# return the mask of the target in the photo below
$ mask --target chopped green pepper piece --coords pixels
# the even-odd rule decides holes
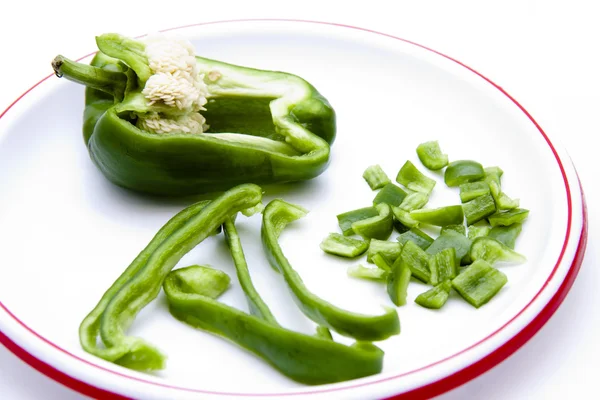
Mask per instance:
[[[433,243],[434,239],[427,234],[421,230],[417,228],[411,228],[411,229],[401,234],[397,238],[398,242],[403,245],[407,242],[411,241],[418,245],[421,249],[425,250]]]
[[[373,263],[372,258],[375,254],[381,254],[388,260],[393,263],[399,256],[401,252],[402,246],[399,242],[394,242],[386,241],[375,239],[371,239],[367,253],[367,262]]]
[[[503,171],[500,167],[496,166],[492,166],[494,167],[488,167],[484,168],[484,174],[487,178],[488,175],[496,175],[498,179],[502,176],[504,172]]]
[[[488,192],[488,194],[481,196],[475,198],[467,202],[462,205],[467,222],[467,225],[471,225],[493,214],[496,210],[496,205],[493,197]]]
[[[267,258],[274,269],[281,272],[295,299],[302,312],[316,323],[325,326],[342,335],[352,337],[358,340],[365,341],[383,340],[400,332],[400,325],[397,313],[394,309],[387,309],[383,315],[367,315],[350,312],[335,306],[317,296],[308,290],[298,273],[294,270],[285,256],[279,244],[278,239],[282,231],[289,223],[302,217],[307,213],[303,208],[275,198],[265,207],[261,232],[263,247],[267,255]]]
[[[402,226],[408,229],[415,228],[419,225],[419,221],[416,220],[411,217],[410,212],[404,210],[398,207],[393,207],[392,209],[394,217]]]
[[[379,214],[378,210],[374,207],[368,207],[350,211],[337,215],[338,223],[342,232],[344,236],[348,236],[355,233],[352,228],[352,224],[357,221],[374,217],[378,216]]]
[[[458,270],[456,256],[456,252],[454,248],[450,247],[443,250],[431,256],[429,260],[430,279],[430,283],[435,286],[442,282],[453,278],[458,274]]]
[[[412,275],[426,283],[430,282],[429,260],[430,256],[412,241],[409,241],[404,244],[400,257],[405,264],[410,268]]]
[[[392,302],[397,306],[401,306],[406,304],[407,290],[412,274],[410,268],[402,258],[398,258],[392,266],[392,272],[388,275],[387,286],[387,292]]]
[[[394,228],[397,232],[401,234],[406,232],[411,229],[410,227],[406,226],[401,222],[394,216],[393,223]]]
[[[424,175],[416,168],[412,162],[406,161],[398,173],[396,179],[396,181],[411,190],[428,194],[432,191],[436,183],[436,181]]]
[[[252,184],[244,184],[231,189],[209,202],[201,202],[188,207],[179,213],[163,226],[146,247],[105,293],[96,306],[82,321],[79,331],[81,345],[85,351],[96,356],[125,367],[138,370],[158,370],[164,368],[165,357],[160,351],[143,339],[126,335],[126,329],[140,311],[159,294],[163,280],[180,259],[198,244],[211,235],[232,215],[244,209],[254,207],[262,200],[262,188]],[[99,345],[98,334],[102,340],[103,346]]]
[[[491,229],[491,227],[486,225],[470,225],[468,229],[468,237],[471,241],[479,237],[489,236],[488,235]]]
[[[320,247],[324,252],[335,255],[351,258],[359,256],[365,252],[369,246],[369,243],[365,241],[352,238],[346,237],[338,233],[330,233],[328,237],[321,242]]]
[[[487,235],[491,238],[495,239],[512,249],[515,247],[516,240],[521,232],[522,228],[522,223],[515,223],[508,226],[496,226],[492,228]]]
[[[478,308],[485,304],[500,291],[500,290],[507,282],[507,278],[505,274],[494,268],[484,260],[476,260],[452,281],[453,288],[466,300],[475,307]]]
[[[349,276],[361,279],[378,280],[386,280],[388,276],[389,272],[379,268],[379,267],[368,268],[361,264],[357,265],[348,267],[347,272],[348,276]]]
[[[489,185],[491,192],[492,186],[492,185],[496,185],[499,188],[501,185],[501,175],[493,171],[487,173],[485,173],[483,181]]]
[[[497,212],[489,216],[488,219],[492,227],[499,226],[509,226],[515,223],[521,223],[527,218],[529,214],[529,210],[520,208],[507,211]]]
[[[460,224],[454,224],[450,225],[447,225],[442,227],[440,234],[441,235],[448,231],[454,231],[463,235],[466,236],[466,228],[464,225]]]
[[[366,239],[374,239],[387,240],[391,234],[393,229],[393,215],[390,206],[384,202],[375,206],[379,214],[378,216],[373,217],[357,221],[352,224],[352,231]]]
[[[513,199],[507,196],[504,192],[500,192],[495,198],[496,205],[499,211],[500,210],[511,210],[519,207],[520,203],[519,199]]]
[[[497,179],[489,179],[488,183],[490,190],[496,204],[498,210],[508,210],[520,207],[519,206],[519,199],[512,199],[502,192],[500,187],[499,178]]]
[[[386,185],[378,192],[373,201],[373,204],[376,205],[381,203],[385,203],[391,206],[399,206],[404,200],[407,196],[407,193],[402,189],[396,185],[390,183]]]
[[[443,154],[439,145],[438,141],[429,141],[419,145],[416,150],[418,157],[425,167],[431,170],[440,170],[448,164],[448,154]]]
[[[234,262],[238,279],[243,290],[249,306],[250,314],[254,315],[272,324],[278,324],[270,310],[257,291],[254,286],[251,279],[240,239],[236,228],[232,218],[227,218],[223,226],[228,246]],[[203,291],[197,290],[193,291],[197,293],[202,293]],[[216,298],[219,296],[210,296]]]
[[[444,180],[447,186],[451,187],[455,187],[468,182],[472,182],[480,180],[484,178],[484,171],[482,165],[476,161],[468,160],[460,160],[449,163],[445,171]]]
[[[526,261],[525,257],[497,240],[490,237],[481,237],[474,240],[470,250],[470,255],[472,260],[477,260],[482,259],[492,265],[498,261],[502,262],[521,263]]]
[[[451,206],[447,206],[434,209],[421,209],[410,211],[410,217],[416,221],[433,225],[440,226],[458,224],[462,224],[464,220],[464,213],[461,205],[455,205]]]
[[[450,291],[452,287],[452,282],[448,280],[439,284],[433,288],[417,296],[415,300],[416,303],[423,307],[431,309],[439,309],[445,304],[448,299]]]
[[[480,196],[490,193],[490,186],[487,182],[483,181],[478,181],[474,182],[469,182],[459,185],[460,194],[460,198],[462,203],[472,200]]]
[[[387,259],[382,255],[382,254],[378,253],[373,256],[372,260],[375,265],[380,269],[390,272],[391,270],[391,266]]]
[[[442,234],[440,234],[426,250],[427,254],[434,255],[447,248],[454,248],[456,253],[457,263],[462,260],[467,261],[466,257],[468,256],[469,250],[471,247],[471,241],[466,236],[454,231],[447,231]]]
[[[363,173],[363,177],[369,185],[372,190],[380,189],[391,182],[389,178],[385,173],[382,168],[378,165],[372,165],[367,168]]]
[[[317,335],[308,335],[292,331],[236,309],[209,297],[204,290],[222,279],[223,272],[203,267],[194,266],[173,271],[164,279],[163,288],[168,300],[170,313],[181,321],[198,328],[226,338],[262,358],[282,373],[296,381],[308,384],[325,384],[354,379],[375,374],[381,371],[384,353],[371,343],[359,342],[349,346],[334,342],[326,332],[326,327],[319,327]]]
[[[409,212],[414,210],[419,209],[425,206],[429,199],[429,197],[427,194],[419,192],[414,192],[407,195],[402,202],[398,207],[401,209]]]

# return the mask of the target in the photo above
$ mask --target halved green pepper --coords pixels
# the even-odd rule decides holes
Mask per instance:
[[[336,127],[335,112],[328,102],[310,83],[292,74],[247,68],[196,56],[197,68],[207,89],[205,109],[201,113],[209,127],[205,133],[185,133],[176,130],[170,133],[154,133],[135,125],[146,116],[177,112],[161,102],[152,103],[141,93],[154,72],[150,67],[144,42],[113,34],[97,36],[99,51],[89,65],[73,62],[59,55],[52,63],[56,75],[86,85],[83,136],[93,162],[108,179],[117,185],[138,191],[161,195],[184,195],[225,190],[242,183],[268,184],[311,179],[323,172],[329,164],[330,146],[334,140]]]

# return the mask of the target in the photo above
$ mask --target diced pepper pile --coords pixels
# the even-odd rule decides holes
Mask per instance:
[[[434,171],[444,170],[444,183],[451,188],[459,188],[460,203],[437,208],[425,208],[430,196],[436,185],[436,180],[425,175],[409,159],[399,170],[395,181],[402,186],[392,183],[379,164],[367,168],[363,175],[370,188],[378,191],[371,206],[341,213],[337,217],[342,234],[332,232],[320,245],[325,252],[343,257],[354,258],[366,253],[368,262],[375,266],[355,265],[348,268],[348,276],[385,282],[390,299],[396,306],[406,305],[409,284],[412,278],[431,285],[430,289],[416,297],[415,302],[425,308],[438,309],[445,304],[453,290],[474,307],[479,308],[493,298],[507,282],[507,276],[496,267],[498,263],[523,263],[526,257],[514,251],[516,242],[530,211],[519,207],[519,200],[511,198],[501,190],[502,169],[495,167],[484,168],[479,162],[472,160],[458,160],[449,162],[448,155],[443,153],[437,141],[428,141],[417,146],[417,156],[425,167]],[[434,227],[441,227],[438,235],[435,239],[425,232]],[[394,229],[399,233],[396,240],[389,240]],[[357,234],[361,239],[350,237]]]

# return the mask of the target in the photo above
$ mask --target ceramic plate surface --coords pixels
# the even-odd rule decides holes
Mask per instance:
[[[414,151],[419,143],[437,139],[451,160],[476,159],[486,166],[502,166],[504,191],[532,211],[515,248],[529,260],[521,265],[500,265],[509,282],[490,303],[477,310],[455,296],[438,312],[418,307],[413,299],[427,287],[415,282],[409,286],[408,305],[398,309],[403,333],[377,344],[385,351],[385,367],[380,374],[349,382],[311,387],[292,382],[258,358],[226,340],[189,327],[171,317],[163,294],[142,311],[129,331],[148,340],[169,356],[167,369],[155,374],[138,373],[85,354],[78,342],[78,325],[105,291],[158,230],[171,216],[193,201],[143,197],[110,184],[93,165],[81,138],[84,87],[52,76],[37,84],[0,116],[0,241],[3,245],[0,286],[0,336],[4,344],[31,365],[64,384],[94,397],[120,396],[150,399],[242,396],[247,397],[339,398],[426,397],[448,390],[489,369],[515,351],[536,332],[558,307],[576,276],[585,247],[585,207],[576,172],[565,151],[538,126],[530,115],[501,88],[457,61],[416,44],[384,34],[340,25],[297,21],[233,21],[176,28],[172,32],[192,40],[200,55],[236,64],[295,73],[309,81],[331,102],[337,113],[338,129],[330,166],[320,177],[305,183],[266,187],[266,201],[278,196],[308,208],[311,213],[285,230],[280,240],[285,254],[312,291],[335,304],[354,311],[377,313],[390,304],[384,285],[347,278],[346,268],[363,260],[342,260],[322,253],[318,243],[330,232],[338,232],[336,214],[369,205],[374,195],[362,178],[365,167],[379,163],[392,178],[407,159],[424,171]],[[251,274],[259,291],[283,326],[306,333],[314,332],[315,325],[298,311],[281,277],[270,268],[260,245],[260,217],[237,219]],[[208,239],[187,255],[178,266],[209,264],[236,276],[222,235]],[[425,172],[439,182],[429,202],[431,207],[460,203],[458,190],[445,187],[440,174]],[[244,294],[235,280],[221,300],[247,311]],[[344,344],[350,340],[336,336]]]

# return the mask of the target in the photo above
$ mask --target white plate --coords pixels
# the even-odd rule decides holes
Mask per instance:
[[[191,39],[203,56],[254,67],[287,71],[303,76],[328,98],[338,114],[338,133],[329,170],[310,182],[267,188],[267,200],[279,195],[312,211],[284,232],[281,241],[285,253],[311,290],[337,305],[353,310],[377,313],[390,302],[382,285],[347,278],[346,267],[359,262],[340,260],[322,253],[318,245],[323,236],[338,230],[335,214],[370,204],[373,194],[361,177],[364,168],[377,162],[393,177],[407,158],[419,165],[414,148],[425,140],[438,140],[451,159],[476,159],[487,166],[498,165],[504,169],[503,189],[532,211],[515,249],[528,257],[526,264],[500,267],[510,281],[490,303],[477,311],[459,298],[452,298],[441,311],[429,311],[412,302],[426,288],[416,282],[409,287],[409,304],[398,309],[403,333],[378,344],[386,352],[384,370],[378,375],[339,384],[309,387],[290,381],[261,360],[229,342],[180,323],[169,315],[163,294],[140,314],[129,332],[152,341],[169,356],[167,369],[154,375],[133,372],[86,354],[78,345],[78,325],[106,289],[168,219],[190,201],[154,199],[134,194],[110,184],[91,163],[80,134],[84,87],[50,76],[35,86],[0,116],[0,236],[3,258],[0,268],[0,340],[27,362],[58,381],[94,397],[122,396],[148,399],[247,396],[310,398],[366,398],[402,395],[428,398],[458,385],[487,370],[515,351],[544,324],[561,302],[575,278],[585,247],[585,214],[583,198],[575,170],[564,150],[547,136],[528,113],[501,88],[461,63],[422,46],[380,33],[339,25],[298,21],[231,21],[178,28],[177,33]],[[256,287],[286,327],[309,333],[315,326],[297,310],[281,279],[267,264],[259,240],[260,218],[240,219],[239,228]],[[234,269],[221,235],[207,240],[185,257],[179,266],[209,263],[232,274]],[[446,188],[438,174],[426,173],[439,181],[429,206],[459,203],[457,190]],[[243,294],[237,282],[221,300],[246,310]]]

